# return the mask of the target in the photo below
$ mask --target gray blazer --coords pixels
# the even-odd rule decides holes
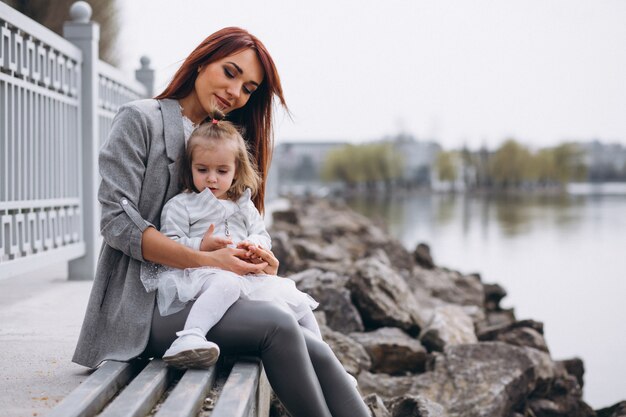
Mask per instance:
[[[185,149],[181,111],[177,101],[168,99],[164,100],[147,99],[129,103],[121,107],[114,119],[109,136],[100,151],[99,168],[102,179],[98,195],[102,208],[100,229],[104,240],[85,317],[73,359],[76,363],[93,368],[105,360],[127,361],[141,354],[148,342],[155,299],[155,292],[147,293],[140,280],[140,267],[143,260],[141,246],[142,232],[151,225],[159,228],[161,211],[165,203],[179,192],[177,166],[176,161]]]

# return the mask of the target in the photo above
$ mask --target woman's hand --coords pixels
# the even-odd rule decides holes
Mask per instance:
[[[246,249],[241,249],[246,251],[246,255],[252,264],[258,265],[267,264],[262,270],[263,273],[270,275],[276,275],[278,271],[279,261],[271,251],[262,247],[253,244],[249,244]]]
[[[240,275],[266,273],[266,270],[269,266],[268,262],[258,258],[258,262],[251,263],[246,261],[246,250],[244,249],[227,247],[210,252],[201,252],[201,254],[207,258],[206,266],[212,266],[233,272]]]
[[[213,236],[215,228],[214,224],[211,224],[207,231],[205,233],[201,241],[200,246],[200,251],[213,251],[224,248],[233,243],[231,239],[217,236]]]

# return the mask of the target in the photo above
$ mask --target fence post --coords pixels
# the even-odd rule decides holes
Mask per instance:
[[[70,7],[70,16],[72,20],[65,23],[63,30],[64,37],[82,51],[83,59],[80,100],[81,104],[81,127],[82,165],[79,169],[82,175],[81,196],[83,227],[83,235],[86,252],[84,256],[69,262],[69,280],[90,280],[94,278],[100,242],[97,192],[99,179],[98,174],[98,152],[99,148],[98,131],[98,85],[99,39],[100,33],[99,24],[90,21],[93,9],[84,1],[77,1]]]
[[[147,97],[152,97],[154,93],[154,70],[150,66],[150,58],[146,56],[143,56],[140,58],[141,68],[135,71],[135,79],[145,86],[147,91]]]

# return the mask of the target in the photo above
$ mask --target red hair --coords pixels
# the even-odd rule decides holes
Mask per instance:
[[[288,111],[284,97],[279,76],[273,60],[264,45],[254,36],[245,30],[237,27],[227,27],[210,35],[195,48],[185,60],[163,92],[154,98],[159,99],[169,98],[174,99],[181,99],[188,96],[194,89],[199,67],[206,65],[237,53],[245,49],[254,49],[265,74],[264,79],[244,106],[229,113],[228,119],[243,129],[245,139],[257,166],[262,182],[256,195],[253,200],[260,212],[264,211],[265,186],[270,165],[273,147],[272,110],[274,97],[278,98],[281,105]]]

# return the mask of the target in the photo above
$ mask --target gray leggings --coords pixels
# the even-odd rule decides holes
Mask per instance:
[[[370,413],[353,384],[349,379],[343,367],[327,344],[299,325],[293,316],[268,302],[245,300],[240,299],[232,305],[223,317],[208,333],[207,339],[218,344],[223,355],[243,354],[260,356],[272,388],[291,416],[298,417],[369,417]],[[192,303],[189,303],[183,311],[163,318],[155,307],[147,350],[147,355],[160,357],[176,337],[175,332],[183,328]]]

